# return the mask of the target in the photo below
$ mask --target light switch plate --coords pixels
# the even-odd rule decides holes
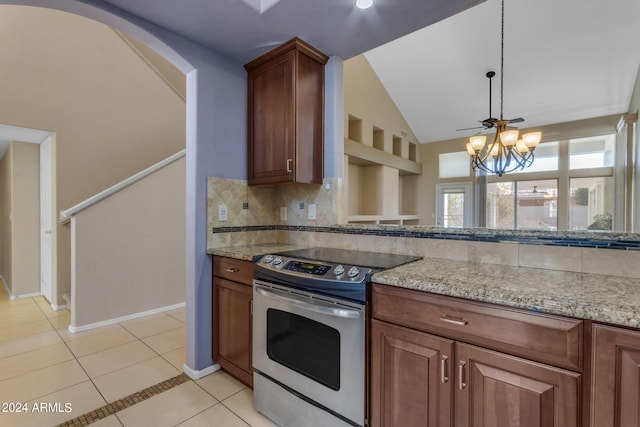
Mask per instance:
[[[280,220],[285,221],[287,220],[287,207],[281,207],[280,210]]]
[[[311,220],[315,220],[316,218],[316,204],[308,204],[308,219]]]

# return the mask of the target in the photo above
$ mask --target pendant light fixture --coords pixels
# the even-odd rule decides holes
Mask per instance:
[[[500,176],[506,173],[524,169],[532,164],[534,159],[534,151],[541,139],[541,132],[533,132],[525,134],[519,140],[519,131],[508,126],[509,124],[523,122],[522,118],[507,120],[503,118],[504,50],[504,0],[501,0],[501,45],[500,96],[500,119],[491,118],[491,79],[496,75],[492,70],[485,75],[489,78],[490,98],[489,96],[490,110],[489,118],[482,121],[482,129],[496,128],[496,133],[492,143],[486,145],[486,135],[473,135],[465,146],[472,159],[472,166],[474,170],[479,169],[486,172]]]

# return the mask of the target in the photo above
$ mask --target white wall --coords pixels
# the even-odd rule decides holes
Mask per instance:
[[[185,196],[185,157],[79,213],[72,217],[72,279],[71,328],[80,330],[90,325],[165,307],[185,302],[186,249]]]

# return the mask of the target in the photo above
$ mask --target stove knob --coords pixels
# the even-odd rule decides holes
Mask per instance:
[[[278,265],[282,263],[283,261],[283,259],[279,256],[275,258],[273,262],[274,265]]]
[[[266,255],[264,258],[264,263],[269,264],[274,260],[274,257],[271,255]]]
[[[351,267],[347,273],[348,277],[353,278],[355,278],[359,273],[360,272],[358,268],[354,266],[352,267]]]
[[[334,275],[337,276],[341,276],[344,272],[345,271],[344,267],[340,264],[334,268]]]

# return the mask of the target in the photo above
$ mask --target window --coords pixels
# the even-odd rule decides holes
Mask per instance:
[[[442,179],[447,178],[466,177],[470,176],[470,155],[465,151],[460,152],[444,153],[439,155],[439,178]]]
[[[487,206],[486,211],[487,227],[500,229],[557,230],[558,180],[532,180],[530,181],[518,181],[491,183],[487,185]]]
[[[614,161],[615,135],[607,135],[605,136],[583,138],[570,140],[569,144],[570,156],[570,169],[580,169],[606,167],[613,167]]]
[[[571,230],[612,230],[613,194],[613,177],[577,178],[571,179],[570,184],[570,212],[569,225]]]
[[[470,227],[472,224],[472,182],[465,182],[463,183],[449,183],[436,185],[436,206],[437,218],[436,223],[439,227],[454,228]]]
[[[614,172],[616,135],[600,136],[542,143],[536,149],[534,162],[531,167],[520,172],[498,177],[494,175],[487,175],[487,188],[485,225],[489,228],[507,229],[580,230],[613,230],[613,222],[615,206]]]

